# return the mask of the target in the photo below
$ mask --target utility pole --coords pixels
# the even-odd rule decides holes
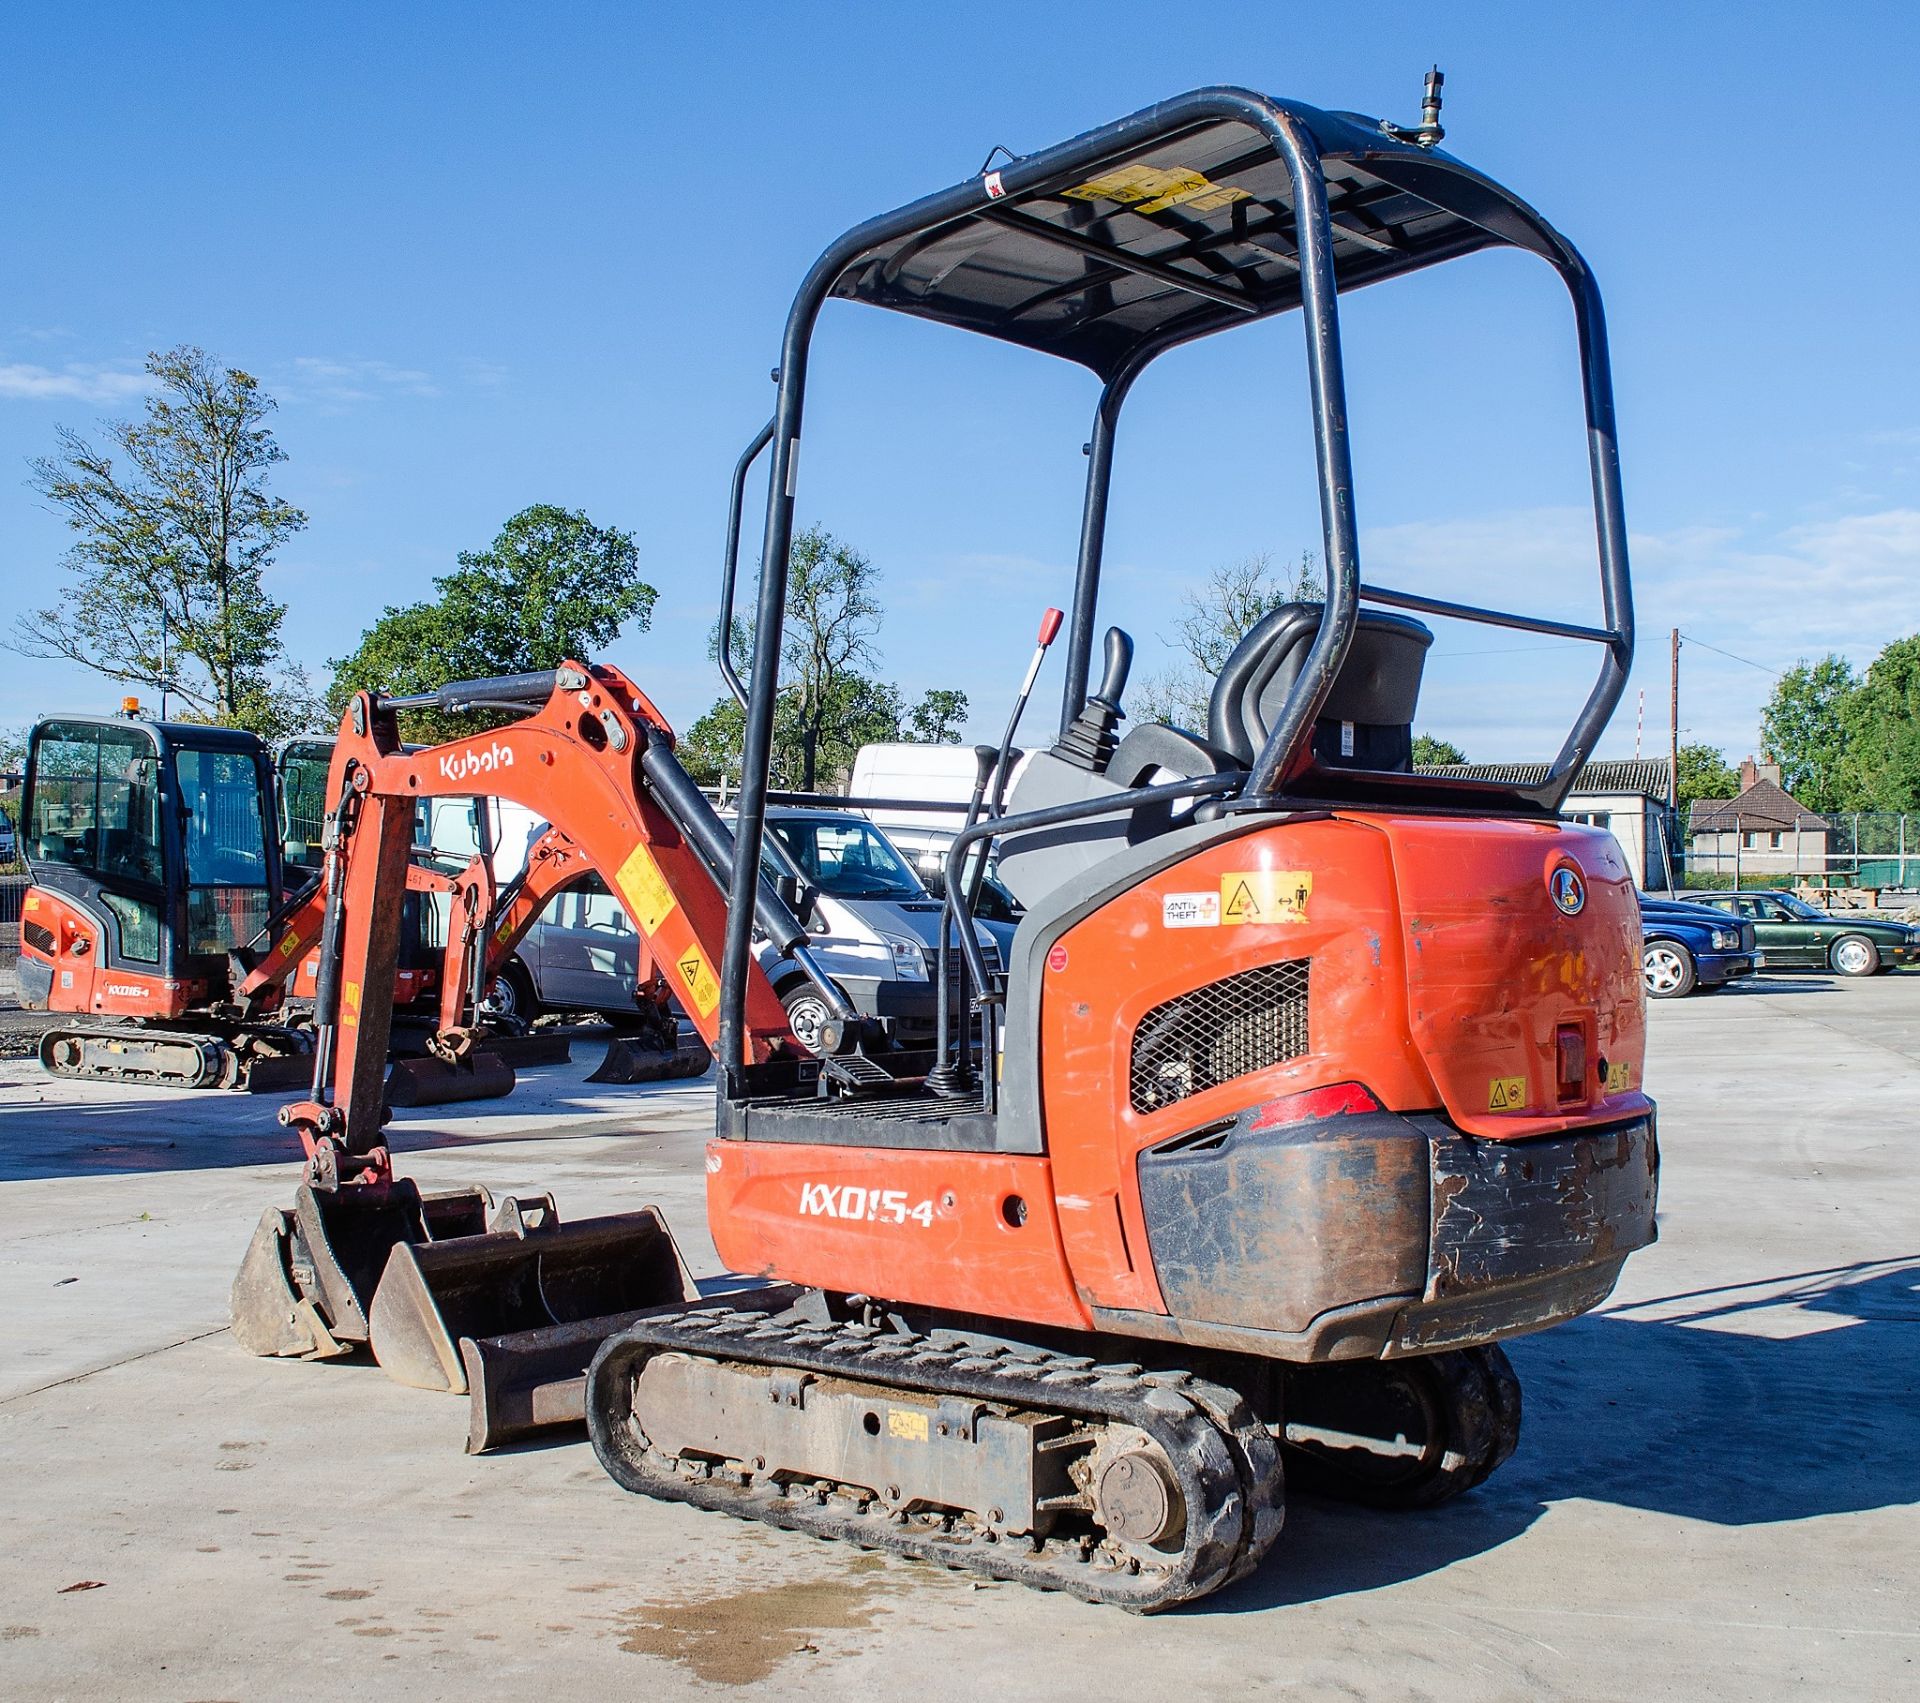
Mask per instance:
[[[1669,779],[1670,835],[1683,836],[1685,831],[1678,817],[1678,741],[1680,633],[1677,626],[1671,630],[1670,675],[1670,764]],[[1673,871],[1670,853],[1668,867],[1669,893],[1673,892]]]

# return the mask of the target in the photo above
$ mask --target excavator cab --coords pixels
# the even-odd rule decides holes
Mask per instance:
[[[34,882],[25,902],[20,969],[23,1005],[85,1020],[46,1031],[42,1060],[61,1073],[200,1086],[231,1079],[236,1064],[223,1037],[194,1030],[188,1014],[219,1004],[229,993],[230,955],[260,936],[283,898],[280,847],[270,828],[274,781],[265,748],[255,736],[238,730],[119,717],[73,716],[42,720],[31,733],[22,806],[25,854]]]
[[[1605,327],[1597,287],[1579,252],[1522,200],[1440,149],[1438,73],[1415,127],[1206,87],[973,176],[846,231],[810,267],[786,318],[773,416],[735,465],[720,627],[731,629],[745,485],[765,455],[768,492],[749,681],[718,657],[745,720],[737,814],[723,823],[678,762],[668,723],[622,670],[571,659],[548,671],[353,700],[336,749],[315,1099],[286,1109],[309,1154],[297,1214],[268,1215],[235,1290],[236,1333],[262,1353],[327,1354],[361,1340],[404,1381],[473,1392],[472,1446],[582,1415],[604,1468],[627,1489],[1148,1611],[1197,1597],[1250,1572],[1279,1534],[1282,1476],[1377,1506],[1428,1506],[1484,1480],[1516,1446],[1520,1388],[1498,1342],[1594,1307],[1654,1231],[1658,1143],[1642,1076],[1645,1037],[1635,888],[1616,842],[1557,813],[1622,692],[1634,631]],[[884,1048],[809,953],[807,933],[763,873],[772,807],[857,808],[891,802],[782,792],[770,780],[806,388],[816,322],[832,301],[902,313],[1079,364],[1097,381],[1058,730],[1003,796],[1018,720],[1062,623],[1050,610],[1002,740],[977,752],[979,780],[946,854],[934,1045],[916,1060]],[[660,1223],[554,1222],[549,1201],[443,1236],[384,1148],[379,1081],[409,819],[418,798],[484,785],[567,831],[621,897],[716,1060],[716,1129],[705,1159],[709,1229],[722,1261],[759,1288],[695,1298]],[[1497,246],[1543,259],[1570,293],[1596,521],[1599,614],[1584,625],[1363,580],[1341,358],[1341,295]],[[1220,669],[1203,728],[1123,727],[1131,640],[1097,621],[1108,502],[1122,406],[1150,363],[1196,338],[1296,312],[1304,337],[1326,592],[1270,611]],[[1599,654],[1595,681],[1539,781],[1514,787],[1418,774],[1410,734],[1431,635],[1425,616],[1581,641]],[[975,877],[991,854],[1026,910],[1003,962],[988,962],[974,923]],[[500,727],[416,753],[399,745],[398,711],[504,710]],[[800,1047],[770,977],[767,948],[833,1012]],[[352,1221],[374,1237],[329,1265],[328,1236]]]

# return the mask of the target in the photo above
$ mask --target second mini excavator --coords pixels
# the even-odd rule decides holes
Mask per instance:
[[[721,824],[677,762],[667,722],[619,669],[569,662],[555,671],[446,689],[519,714],[493,733],[406,752],[393,719],[414,700],[359,696],[336,746],[315,1095],[288,1111],[309,1157],[294,1211],[266,1215],[235,1286],[236,1329],[257,1352],[323,1355],[363,1342],[406,1381],[474,1391],[475,1442],[582,1413],[603,1466],[626,1489],[1147,1611],[1201,1596],[1255,1568],[1281,1529],[1282,1466],[1320,1489],[1392,1506],[1429,1504],[1479,1483],[1515,1446],[1520,1389],[1498,1341],[1592,1308],[1655,1232],[1655,1110],[1643,1091],[1644,1013],[1633,880],[1613,837],[1556,815],[1618,698],[1632,654],[1632,617],[1604,326],[1596,285],[1576,250],[1521,200],[1437,148],[1437,89],[1423,124],[1405,128],[1229,88],[1205,88],[995,168],[847,231],[814,264],[791,308],[780,358],[755,646],[737,819]],[[909,1052],[819,973],[802,926],[760,876],[807,362],[816,318],[835,297],[930,319],[1078,362],[1100,378],[1058,739],[1028,765],[1004,815],[987,810],[955,836],[945,892],[961,967],[933,1049]],[[574,837],[620,893],[718,1060],[716,1133],[705,1154],[709,1225],[722,1260],[761,1288],[698,1297],[657,1212],[557,1225],[549,1202],[424,1195],[392,1169],[379,1086],[413,803],[479,785],[521,802]],[[1603,615],[1586,627],[1361,582],[1340,358],[1339,293],[1501,245],[1543,258],[1568,286],[1579,338]],[[1298,308],[1304,329],[1327,579],[1325,602],[1282,605],[1251,629],[1218,676],[1204,732],[1143,725],[1120,736],[1128,643],[1110,632],[1106,678],[1088,691],[1116,419],[1145,365],[1189,339]],[[1591,642],[1600,672],[1541,784],[1511,788],[1414,774],[1410,730],[1429,635],[1423,613]],[[1001,975],[976,944],[962,870],[988,844],[1028,909]],[[796,1045],[763,965],[771,952],[812,978],[834,1011],[816,1057]]]

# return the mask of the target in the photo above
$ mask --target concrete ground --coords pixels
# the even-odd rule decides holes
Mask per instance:
[[[342,1696],[708,1696],[746,1685],[825,1698],[1257,1696],[1514,1699],[1894,1698],[1920,1692],[1920,976],[1861,982],[1786,977],[1654,1008],[1648,1080],[1663,1107],[1663,1241],[1630,1263],[1620,1292],[1599,1314],[1512,1347],[1528,1401],[1520,1453],[1485,1488],[1437,1512],[1387,1516],[1297,1499],[1280,1542],[1257,1577],[1190,1609],[1148,1621],[625,1496],[578,1441],[475,1460],[464,1456],[465,1402],[399,1388],[372,1366],[256,1362],[224,1330],[228,1281],[262,1207],[289,1199],[295,1171],[268,1101],[49,1084],[28,1062],[0,1062],[0,1689],[6,1698]],[[706,1085],[600,1090],[584,1083],[595,1047],[571,1066],[530,1074],[510,1101],[402,1114],[393,1129],[405,1170],[427,1183],[550,1187],[574,1213],[663,1203],[699,1273],[717,1270],[700,1211]]]

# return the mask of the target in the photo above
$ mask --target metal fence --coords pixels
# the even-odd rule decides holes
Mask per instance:
[[[1694,833],[1675,861],[1681,884],[1698,888],[1764,887],[1813,889],[1829,895],[1856,896],[1870,904],[1877,892],[1911,893],[1920,882],[1920,816],[1893,812],[1853,812],[1803,818],[1791,826],[1728,812],[1713,828]]]
[[[0,967],[10,971],[17,957],[24,898],[31,880],[25,873],[17,874],[0,874]]]

